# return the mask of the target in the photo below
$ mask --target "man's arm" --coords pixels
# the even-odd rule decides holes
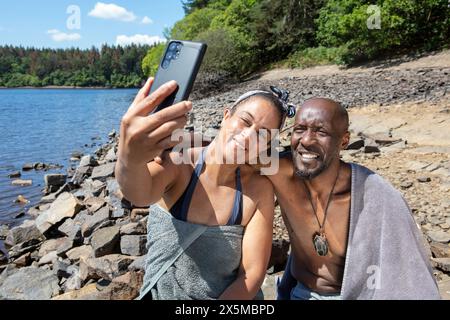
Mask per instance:
[[[222,294],[219,299],[223,300],[240,299],[254,299],[264,280],[271,252],[274,209],[274,203],[273,188],[270,182],[264,178],[265,183],[261,185],[261,190],[266,190],[262,196],[257,206],[255,213],[246,227],[243,239],[242,252],[242,259],[238,277]]]

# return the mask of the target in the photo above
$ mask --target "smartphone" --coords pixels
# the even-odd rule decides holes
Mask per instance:
[[[178,83],[178,88],[159,105],[154,109],[152,113],[157,112],[169,106],[188,99],[196,77],[206,51],[207,47],[206,43],[188,41],[174,40],[170,40],[167,45],[156,74],[154,80],[150,93],[156,91],[160,86],[169,81],[174,80]]]

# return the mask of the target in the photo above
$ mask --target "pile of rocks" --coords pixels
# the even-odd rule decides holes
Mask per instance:
[[[114,177],[117,145],[117,139],[114,135],[110,141],[99,149],[96,156],[87,155],[80,158],[80,163],[74,172],[67,175],[55,174],[45,176],[46,192],[40,203],[29,210],[28,214],[36,219],[28,220],[10,230],[4,225],[0,230],[0,239],[5,239],[4,243],[8,251],[0,254],[0,299],[132,299],[137,296],[142,283],[144,258],[146,251],[146,225],[148,209],[135,208],[124,198]]]

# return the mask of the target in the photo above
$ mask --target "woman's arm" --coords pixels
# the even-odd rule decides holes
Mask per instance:
[[[168,82],[149,95],[153,79],[150,78],[145,85],[138,93],[135,99],[121,120],[120,137],[118,148],[118,159],[115,169],[115,176],[126,199],[138,206],[147,206],[159,199],[166,187],[171,181],[171,176],[169,170],[164,170],[165,166],[151,161],[164,150],[176,145],[179,141],[171,141],[173,130],[183,128],[186,122],[186,114],[192,107],[191,102],[181,102],[156,113],[150,114],[160,103],[176,89],[176,82]]]
[[[264,184],[259,184],[258,190],[265,190],[257,204],[256,211],[246,227],[243,239],[242,248],[242,258],[239,273],[237,278],[222,294],[218,299],[225,300],[235,300],[254,299],[264,280],[271,252],[274,209],[274,196],[272,184],[266,178],[262,177]]]

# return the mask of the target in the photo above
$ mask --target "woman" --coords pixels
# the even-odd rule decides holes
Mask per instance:
[[[170,139],[174,130],[183,128],[186,122],[186,114],[192,107],[191,102],[181,102],[156,113],[147,115],[161,102],[176,89],[176,82],[169,82],[148,96],[153,80],[149,79],[139,93],[122,120],[116,176],[125,197],[138,207],[151,205],[148,221],[148,251],[145,269],[145,276],[140,298],[165,299],[254,299],[263,281],[271,250],[274,198],[272,185],[266,177],[254,173],[253,168],[244,164],[250,160],[251,138],[261,131],[281,128],[288,111],[292,112],[293,108],[286,104],[287,96],[286,92],[253,91],[243,96],[229,109],[225,109],[221,130],[213,142],[207,147],[190,148],[183,154],[163,151],[179,143]],[[244,163],[237,162],[239,153],[244,154]],[[161,154],[160,161],[151,161]],[[183,158],[192,160],[183,163]]]

